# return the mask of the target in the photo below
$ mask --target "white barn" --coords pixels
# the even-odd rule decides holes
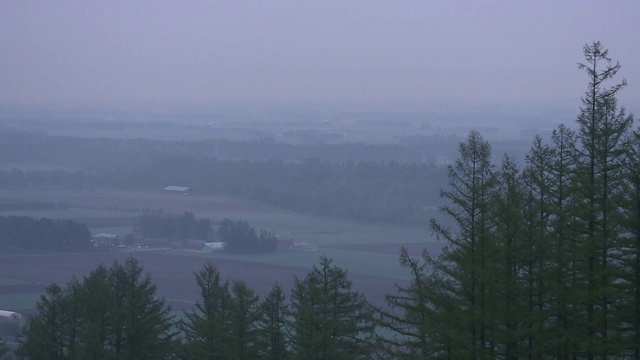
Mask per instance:
[[[164,189],[164,191],[177,193],[185,194],[191,189],[190,187],[182,186],[166,186]]]
[[[224,242],[205,242],[204,245],[209,248],[207,249],[210,251],[223,251],[225,247],[226,243]]]
[[[0,319],[17,320],[18,320],[22,319],[22,315],[19,313],[11,311],[4,310],[0,310]]]

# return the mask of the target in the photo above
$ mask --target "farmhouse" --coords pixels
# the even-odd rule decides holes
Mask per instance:
[[[205,247],[204,242],[205,241],[199,240],[195,240],[191,239],[193,240],[187,240],[184,244],[184,250],[201,251]]]
[[[281,239],[279,238],[277,242],[278,250],[281,251],[292,251],[293,249],[294,243],[295,243],[293,239]]]
[[[91,241],[95,247],[112,247],[121,245],[124,243],[124,239],[118,235],[105,233],[100,233],[92,237]]]
[[[182,186],[174,186],[170,185],[172,186],[166,186],[164,189],[164,191],[177,193],[182,193],[180,194],[186,195],[189,190],[191,189],[190,187]]]

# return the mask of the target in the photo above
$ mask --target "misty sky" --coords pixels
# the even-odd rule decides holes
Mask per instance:
[[[598,39],[623,66],[619,79],[625,77],[630,84],[620,96],[621,104],[631,108],[640,108],[640,1],[529,1],[299,1],[46,1],[0,0],[0,104],[23,104],[166,103],[179,104],[240,103],[406,103],[478,105],[576,102],[586,87],[586,75],[577,69],[584,44]]]

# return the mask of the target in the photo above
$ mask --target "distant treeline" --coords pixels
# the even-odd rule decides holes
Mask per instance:
[[[196,239],[206,241],[212,241],[214,236],[211,219],[205,218],[197,219],[192,212],[187,212],[178,215],[172,214],[145,214],[139,218],[134,227],[134,234],[141,235],[147,238],[167,238],[182,241],[192,239]]]
[[[61,251],[72,251],[85,250],[91,247],[90,239],[92,235],[86,225],[72,220],[36,219],[24,216],[10,216],[8,217],[0,217],[0,245],[32,249],[39,249]]]
[[[54,202],[36,201],[30,201],[8,200],[0,200],[0,211],[32,210],[46,210],[61,209],[65,209],[69,207],[69,205],[65,203]]]
[[[276,236],[274,232],[261,230],[259,236],[256,230],[245,221],[233,221],[225,218],[219,225],[218,229],[218,233],[220,240],[226,243],[225,251],[233,253],[245,253],[274,252],[278,245]]]
[[[195,240],[211,241],[216,240],[226,243],[225,251],[233,253],[248,253],[271,252],[277,250],[277,239],[274,232],[262,230],[258,232],[247,221],[223,219],[217,227],[217,233],[213,229],[213,222],[208,218],[197,219],[192,212],[187,212],[178,215],[172,214],[146,214],[139,218],[134,227],[134,234],[143,236],[147,238],[167,238],[178,241]],[[218,238],[213,238],[216,233]]]
[[[94,139],[60,136],[49,136],[42,132],[31,132],[0,130],[0,163],[24,163],[53,165],[58,167],[85,170],[96,170],[102,167],[117,166],[130,160],[134,162],[158,155],[187,155],[214,157],[224,160],[275,160],[287,162],[297,162],[312,158],[330,162],[360,161],[373,162],[399,161],[404,162],[435,162],[438,158],[455,154],[456,145],[463,138],[438,136],[411,136],[402,138],[398,143],[377,144],[355,143],[325,144],[292,144],[278,142],[271,138],[265,138],[252,141],[236,141],[225,139],[215,139],[196,141],[176,141],[141,139],[110,139],[104,138]]]
[[[145,160],[134,161],[135,156],[128,157],[120,166],[101,168],[94,173],[57,171],[17,170],[0,172],[0,188],[60,189],[71,190],[116,189],[154,191],[169,185],[184,185],[192,187],[196,193],[228,195],[254,200],[270,205],[290,210],[356,220],[400,224],[424,224],[429,217],[434,215],[431,210],[440,203],[439,190],[446,182],[446,170],[438,166],[424,163],[384,162],[354,162],[334,163],[313,159],[292,163],[280,161],[233,161],[185,154],[181,155],[157,155]]]

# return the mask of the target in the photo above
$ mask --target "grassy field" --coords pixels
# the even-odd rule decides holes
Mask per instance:
[[[0,278],[0,287],[4,286],[13,285],[19,285],[26,284],[27,282],[14,279],[2,278]]]
[[[0,309],[34,309],[37,301],[38,301],[42,293],[26,293],[8,294],[0,296]]]

